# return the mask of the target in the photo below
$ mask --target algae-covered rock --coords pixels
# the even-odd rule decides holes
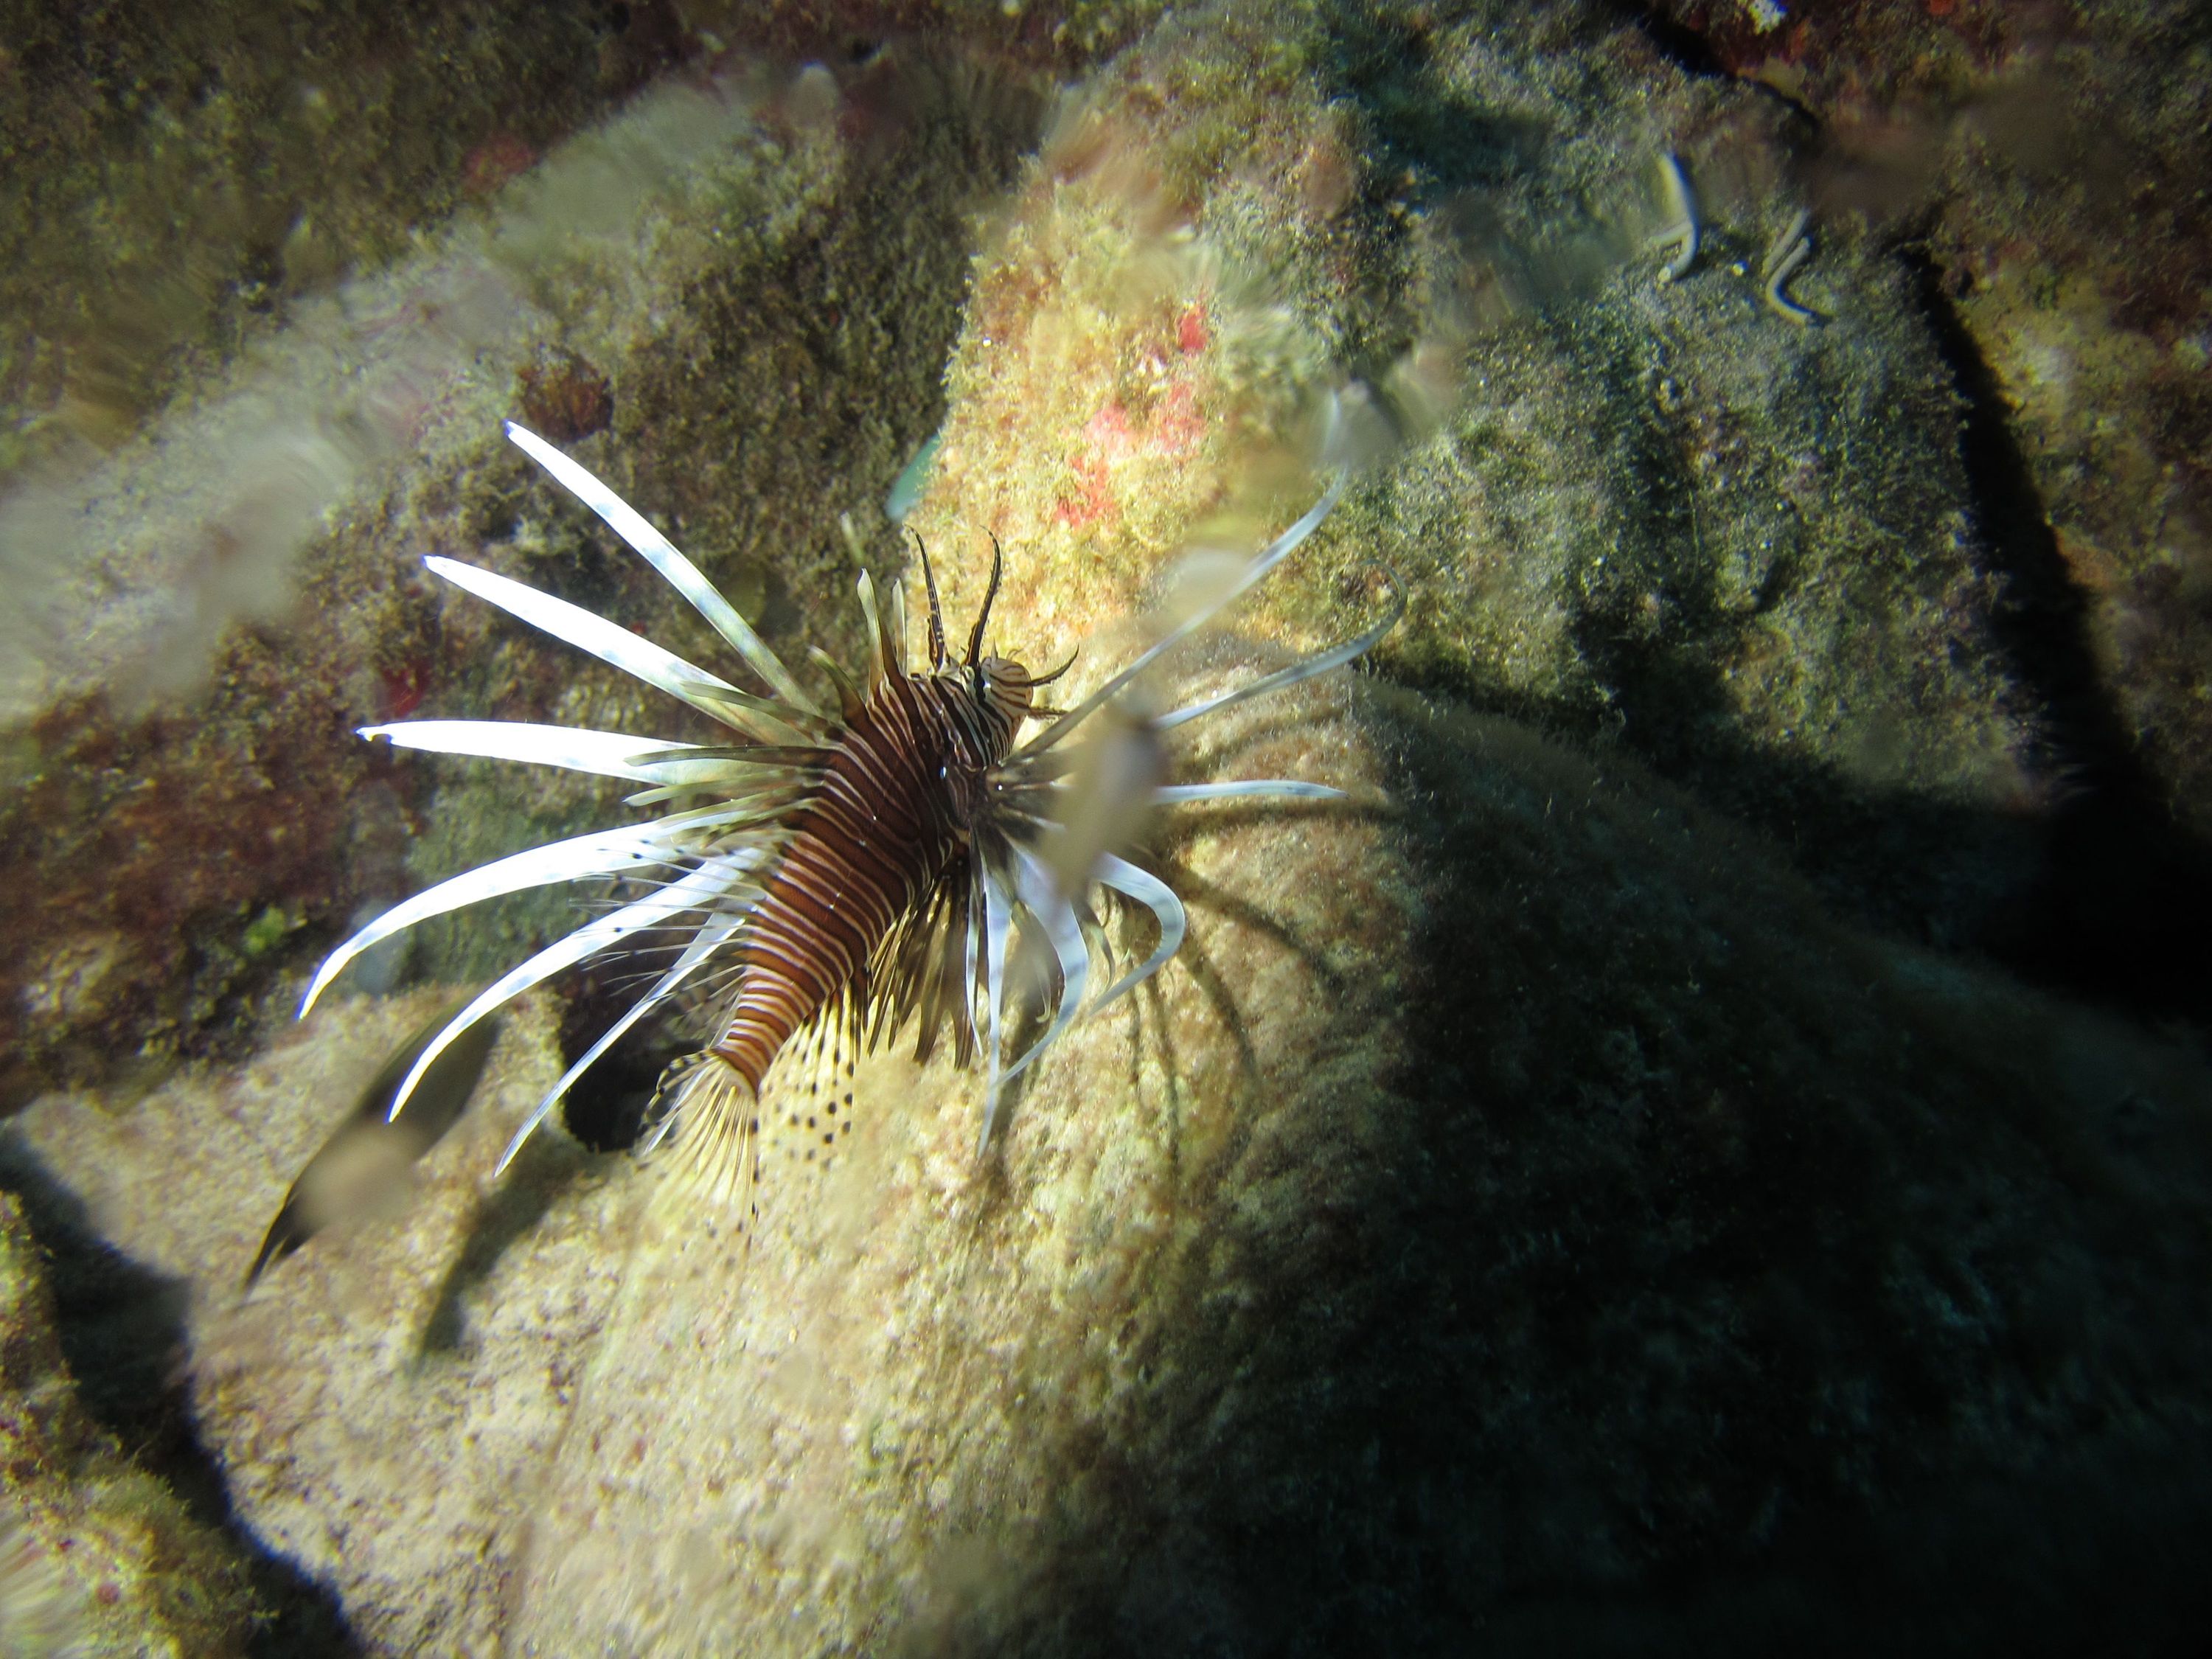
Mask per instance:
[[[0,1650],[24,1659],[145,1656],[213,1659],[245,1653],[252,1603],[236,1546],[191,1515],[180,1498],[128,1458],[120,1444],[86,1415],[60,1350],[39,1251],[13,1195],[0,1192]]]
[[[932,419],[944,347],[956,326],[969,217],[1035,124],[1034,95],[908,54],[879,59],[850,96],[877,119],[926,115],[903,149],[860,122],[841,133],[839,88],[804,122],[783,106],[797,76],[731,64],[718,77],[662,86],[508,185],[494,212],[451,225],[413,257],[295,307],[291,324],[87,472],[22,486],[0,501],[0,543],[17,602],[1,620],[1,856],[33,876],[0,895],[0,922],[20,945],[0,972],[0,1102],[14,1103],[58,1081],[155,1081],[182,1059],[246,1053],[281,975],[338,937],[347,918],[471,857],[459,833],[544,840],[601,805],[590,787],[550,780],[484,813],[463,774],[448,811],[429,810],[422,774],[389,768],[353,729],[424,705],[617,723],[632,712],[611,670],[554,660],[465,607],[444,614],[419,562],[439,550],[585,597],[637,627],[665,626],[663,601],[611,568],[581,523],[532,490],[498,427],[524,403],[604,381],[622,483],[653,483],[689,542],[739,597],[793,614],[763,573],[770,554],[810,604],[826,589],[817,566],[845,558],[837,513],[868,514]],[[418,972],[461,976],[509,954],[506,941],[432,931],[417,952]],[[766,436],[748,449],[699,432],[738,415]],[[926,191],[908,185],[900,157],[927,159]],[[284,924],[274,950],[256,925],[274,908]]]
[[[1746,82],[1771,85],[1802,112],[1792,167],[1823,222],[1858,223],[1914,249],[1907,264],[1967,406],[1964,449],[1977,526],[2008,595],[1993,620],[2049,711],[2045,740],[2064,765],[2067,786],[2051,812],[2063,866],[2052,877],[2073,945],[2038,965],[2129,988],[2174,1010],[2202,1006],[2206,975],[2140,970],[2132,964],[2188,950],[2211,908],[2202,853],[2212,815],[2212,732],[2205,585],[2212,487],[2204,463],[2212,426],[2212,220],[2198,179],[2212,30],[2202,9],[2173,0],[2083,7],[1764,8],[1716,0],[1668,0],[1676,46]]]
[[[1362,1638],[1446,1652],[1477,1622],[1506,1650],[1619,1651],[1601,1601],[1666,1644],[1832,1632],[1901,1639],[1938,1598],[1979,1638],[2083,1637],[2115,1615],[2107,1570],[2125,1560],[2132,1628],[2186,1616],[2189,1559],[2160,1540],[2203,1536],[2208,1091],[2201,1064],[1995,981],[1838,930],[1770,854],[1626,763],[1595,764],[1493,720],[1317,698],[1222,734],[1224,763],[1334,775],[1362,800],[1295,817],[1232,812],[1170,842],[1167,865],[1194,903],[1188,958],[1133,1011],[1093,1021],[1048,1060],[980,1162],[974,1079],[883,1056],[852,1082],[855,1126],[823,1174],[793,1153],[772,1162],[750,1246],[712,1212],[666,1206],[651,1169],[591,1176],[574,1149],[549,1146],[491,1188],[489,1158],[553,1066],[536,1032],[511,1037],[477,1120],[432,1154],[414,1210],[313,1241],[241,1308],[228,1299],[264,1218],[347,1085],[420,1016],[420,1004],[331,1021],[248,1075],[167,1091],[157,1117],[116,1126],[58,1101],[19,1131],[125,1249],[200,1284],[190,1341],[196,1409],[249,1525],[333,1585],[374,1651],[436,1641],[562,1654],[846,1649],[1336,1651]],[[765,1102],[780,1116],[821,1110],[794,1070]]]
[[[569,1383],[604,1307],[619,1256],[605,1247],[606,1194],[573,1143],[549,1143],[522,1162],[503,1189],[489,1181],[500,1144],[556,1073],[545,1013],[511,1020],[464,1123],[420,1164],[411,1189],[377,1212],[342,1219],[267,1272],[252,1294],[240,1290],[261,1237],[297,1173],[395,1048],[451,997],[434,989],[377,1004],[344,1003],[235,1073],[170,1081],[121,1119],[57,1097],[21,1116],[13,1135],[84,1204],[90,1224],[142,1265],[184,1282],[192,1407],[201,1442],[222,1467],[230,1502],[262,1541],[335,1594],[350,1626],[376,1651],[480,1651],[496,1626],[496,1586],[513,1496],[560,1437]]]
[[[1478,5],[1455,13],[1176,12],[1055,101],[1036,155],[998,193],[1040,112],[1034,89],[936,64],[897,98],[841,67],[781,79],[602,246],[524,238],[529,313],[498,310],[413,458],[309,554],[303,641],[238,644],[223,718],[125,752],[74,736],[119,817],[134,771],[171,780],[189,823],[246,817],[243,779],[316,805],[297,864],[173,855],[181,883],[226,876],[216,943],[146,972],[189,907],[100,905],[100,858],[76,856],[75,932],[40,932],[23,1019],[45,1071],[82,1076],[10,1131],[118,1248],[190,1285],[185,1366],[198,1429],[244,1526],[329,1588],[370,1652],[1546,1652],[2186,1648],[2212,1517],[2207,1236],[2212,1100],[2201,1057],[1924,947],[1970,937],[2027,881],[2055,786],[2039,684],[2007,650],[1938,344],[1894,251],[1867,229],[1822,218],[1784,295],[1763,299],[1765,249],[1800,205],[1790,124],[1747,89],[1688,76],[1610,11]],[[235,1286],[289,1182],[434,995],[362,996],[276,1036],[261,1018],[353,907],[617,811],[584,786],[444,760],[358,759],[342,729],[366,714],[493,715],[649,731],[672,717],[558,647],[404,574],[425,549],[489,565],[691,650],[674,601],[493,440],[509,386],[571,425],[580,454],[684,544],[794,659],[803,639],[851,658],[853,570],[908,556],[878,506],[933,432],[936,447],[901,489],[958,625],[980,602],[994,534],[1007,559],[990,638],[1082,696],[1121,659],[1131,614],[1310,505],[1324,465],[1354,464],[1344,506],[1156,695],[1218,690],[1367,627],[1395,580],[1413,606],[1372,666],[1190,727],[1176,775],[1326,781],[1348,801],[1193,808],[1146,849],[1192,907],[1178,960],[1024,1075],[1000,1135],[978,1155],[978,1078],[880,1052],[844,1079],[793,1061],[769,1079],[759,1227],[549,1132],[496,1183],[496,1149],[618,994],[604,984],[533,1006],[503,1040],[473,1113],[422,1163],[410,1206],[327,1228],[240,1302]],[[81,1053],[156,979],[232,1046],[173,1041],[131,1086]],[[564,919],[551,903],[425,932],[416,971],[456,980],[511,963]],[[246,736],[288,707],[318,733],[287,769]],[[56,836],[87,784],[47,763],[37,823]],[[1701,215],[1697,257],[1678,258],[1677,176]],[[265,891],[261,869],[320,872],[306,891]]]

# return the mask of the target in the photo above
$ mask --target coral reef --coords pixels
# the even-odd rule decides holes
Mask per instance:
[[[606,384],[618,451],[647,478],[684,477],[667,501],[723,558],[732,586],[760,594],[759,548],[822,544],[823,506],[860,508],[927,427],[963,260],[965,213],[992,188],[1035,112],[1017,90],[957,105],[915,143],[938,167],[927,211],[896,180],[890,149],[819,125],[776,133],[757,118],[763,94],[742,79],[664,88],[511,185],[499,216],[460,228],[416,260],[310,303],[281,340],[82,478],[24,488],[0,504],[0,537],[26,580],[7,621],[15,724],[1,757],[0,850],[35,876],[0,901],[21,950],[0,972],[0,1099],[124,1065],[152,1080],[182,1057],[244,1051],[274,978],[357,909],[403,890],[416,800],[349,728],[412,708],[430,693],[512,714],[592,711],[611,682],[551,678],[552,665],[486,637],[481,618],[444,623],[419,580],[419,554],[440,548],[606,582],[585,532],[549,514],[542,528],[496,436],[522,371],[575,359],[571,378]],[[413,843],[416,878],[445,852],[440,835],[477,833],[507,844],[592,807],[593,792],[556,781],[498,811],[424,813],[439,832]],[[702,464],[700,422],[781,408],[777,441]],[[939,70],[886,62],[874,70],[878,102],[950,98]],[[840,289],[854,296],[851,317],[763,307],[755,295]],[[501,948],[454,951],[451,931],[426,942],[422,971],[458,976]],[[662,386],[696,370],[712,376],[678,415]],[[882,230],[896,192],[897,234]]]
[[[0,480],[33,460],[118,441],[210,362],[220,362],[339,272],[381,265],[405,249],[414,231],[478,198],[663,67],[683,45],[668,7],[547,6],[519,21],[492,7],[240,5],[194,13],[133,3],[102,8],[96,27],[81,13],[25,3],[0,12]]]
[[[258,1533],[313,1578],[336,1586],[353,1630],[376,1651],[476,1650],[489,1628],[511,1496],[557,1439],[568,1389],[609,1296],[620,1254],[606,1248],[610,1195],[573,1143],[535,1152],[514,1188],[492,1188],[488,1176],[501,1140],[556,1073],[544,1011],[510,1019],[470,1116],[420,1166],[413,1188],[376,1212],[335,1222],[298,1254],[272,1266],[251,1298],[237,1288],[288,1184],[387,1056],[451,996],[432,990],[379,1002],[340,1005],[238,1073],[165,1083],[128,1120],[89,1124],[58,1096],[19,1119],[19,1142],[78,1193],[94,1225],[143,1263],[186,1282],[193,1403],[204,1437],[222,1461],[231,1500]],[[497,1310],[488,1325],[477,1317],[479,1299]],[[155,1174],[192,1170],[180,1184]]]
[[[52,1304],[35,1245],[14,1196],[0,1192],[0,1649],[24,1659],[161,1655],[222,1656],[244,1654],[252,1606],[242,1563],[232,1544],[190,1516],[182,1500],[126,1456],[121,1446],[93,1422],[79,1402],[57,1339]]]
[[[854,1082],[860,1129],[830,1171],[772,1168],[750,1250],[708,1217],[656,1207],[652,1178],[551,1144],[491,1188],[490,1158],[556,1064],[543,1020],[509,1038],[480,1108],[430,1158],[411,1211],[317,1238],[241,1308],[228,1301],[265,1213],[335,1109],[430,1000],[341,1010],[245,1075],[170,1085],[127,1122],[57,1098],[20,1119],[17,1135],[132,1254],[198,1282],[190,1361],[197,1411],[250,1524],[333,1586],[374,1652],[504,1638],[526,1650],[707,1652],[738,1628],[758,1648],[1010,1645],[1025,1651],[1338,1650],[1361,1632],[1443,1651],[1476,1620],[1508,1650],[1617,1651],[1595,1605],[1635,1610],[1657,1644],[1832,1628],[1901,1638],[1929,1611],[1911,1583],[1995,1642],[2027,1604],[2053,1643],[2189,1613],[2186,1538],[2202,1535],[2208,1092],[2202,1064],[1945,963],[1844,933],[1770,856],[1630,765],[1576,757],[1499,720],[1316,698],[1228,733],[1223,761],[1390,785],[1398,811],[1214,815],[1172,844],[1179,884],[1201,896],[1188,967],[1130,1014],[1081,1028],[1017,1102],[1002,1155],[975,1166],[974,1078],[879,1057]],[[1900,1588],[1889,1613],[1867,1611],[1865,1571]],[[775,1109],[814,1109],[795,1075]]]
[[[1787,27],[1758,29],[1733,6],[1670,0],[1652,9],[1684,29],[1688,57],[1783,91],[1800,109],[1791,166],[1817,206],[1907,249],[1919,296],[1970,403],[1964,445],[1973,517],[2010,597],[1995,621],[2040,684],[2051,747],[2068,783],[2055,828],[2074,874],[2058,892],[2079,972],[2177,1008],[2201,1006],[2208,976],[2191,971],[2173,983],[2129,966],[2186,945],[2212,911],[2201,870],[2212,821],[2212,731],[2204,690],[2212,676],[2204,577],[2211,514],[2212,225],[2198,182],[2212,33],[2200,9],[2165,0],[2106,6],[1793,7]],[[2166,925],[2113,920],[2162,914]]]
[[[347,394],[361,334],[313,299],[41,519],[90,526],[106,580],[33,607],[69,619],[1,758],[16,954],[0,976],[10,1100],[54,1088],[4,1129],[13,1167],[77,1198],[115,1249],[183,1282],[191,1423],[245,1528],[328,1589],[368,1652],[1346,1652],[2186,1649],[2208,1614],[2212,1076],[2189,1043],[2024,988],[1960,946],[2014,944],[2062,859],[2078,708],[2018,628],[2018,544],[1990,513],[1982,401],[1935,283],[1756,75],[1828,117],[1917,87],[1972,102],[2019,53],[1987,8],[1844,8],[1782,27],[1753,8],[1477,4],[1449,8],[768,9],[754,27],[794,46],[926,21],[936,47],[664,83],[347,296],[395,331]],[[409,963],[294,1032],[272,1029],[312,958],[363,907],[619,810],[588,783],[375,754],[345,728],[409,711],[654,729],[618,678],[415,580],[416,554],[452,552],[684,644],[674,604],[501,449],[495,417],[533,398],[570,424],[581,457],[684,544],[793,659],[805,640],[851,657],[855,564],[890,574],[909,553],[880,504],[933,434],[902,505],[963,616],[1004,543],[1003,642],[1034,665],[1079,652],[1071,696],[1114,667],[1127,617],[1311,501],[1316,395],[1350,369],[1358,473],[1341,509],[1183,677],[1196,687],[1343,635],[1395,569],[1415,605],[1366,677],[1243,708],[1176,762],[1189,776],[1305,775],[1352,789],[1349,805],[1196,809],[1158,837],[1194,918],[1177,964],[1025,1078],[994,1152],[975,1159],[976,1079],[886,1052],[859,1066],[849,1150],[771,1167],[749,1243],[636,1168],[548,1134],[495,1184],[496,1149],[610,1006],[589,980],[513,1022],[469,1115],[420,1162],[404,1207],[332,1223],[240,1300],[236,1284],[292,1179],[388,1054],[449,992],[562,924],[550,904],[425,930]],[[248,563],[301,596],[283,628],[191,561],[238,506],[218,485],[274,381],[353,410]],[[615,1142],[649,1065],[573,1120]],[[802,1127],[826,1079],[787,1066],[766,1099]],[[1809,207],[1790,318],[1760,293]],[[1030,64],[1080,72],[1048,104]]]
[[[1882,242],[1843,216],[1814,218],[1814,256],[1791,280],[1822,320],[1799,327],[1762,299],[1762,252],[1808,202],[1793,174],[1787,113],[1742,88],[1674,71],[1637,29],[1601,28],[1571,7],[1505,28],[1498,8],[1477,7],[1450,26],[1375,25],[1343,40],[1345,87],[1373,122],[1379,161],[1407,169],[1429,210],[1407,237],[1408,285],[1443,318],[1470,364],[1465,393],[1433,436],[1410,449],[1371,505],[1374,544],[1413,584],[1417,624],[1396,643],[1396,674],[1634,754],[1791,845],[1802,866],[1859,917],[1946,943],[1979,943],[2035,872],[2040,848],[2027,823],[2055,789],[2040,741],[2043,689],[2003,647],[2003,584],[1972,522],[1950,377],[1908,276]],[[1680,277],[1650,239],[1666,230],[1664,156],[1687,177],[1699,250]]]

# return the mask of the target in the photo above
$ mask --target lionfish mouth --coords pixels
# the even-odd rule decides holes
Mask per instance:
[[[390,909],[341,945],[316,972],[300,1008],[302,1017],[354,958],[416,922],[496,896],[558,883],[633,877],[650,890],[551,943],[489,984],[423,1045],[391,1100],[395,1118],[448,1048],[516,996],[565,969],[673,930],[684,942],[668,968],[562,1075],[505,1148],[501,1172],[586,1071],[649,1014],[703,982],[727,987],[720,1037],[663,1085],[672,1102],[649,1140],[670,1135],[727,1177],[746,1155],[760,1075],[793,1035],[828,1021],[871,1044],[918,1018],[920,1059],[949,1025],[958,1060],[988,1062],[978,1152],[991,1140],[1006,1085],[1043,1054],[1079,1016],[1109,1006],[1170,962],[1185,937],[1185,908],[1168,884],[1131,858],[1133,847],[1077,828],[1099,817],[1076,779],[1115,769],[1079,764],[1071,740],[1133,741],[1147,753],[1161,732],[1349,664],[1383,638],[1405,608],[1395,580],[1389,615],[1356,638],[1164,715],[1136,712],[1125,695],[1146,668],[1261,580],[1311,535],[1339,501],[1343,477],[1218,591],[1069,710],[1032,708],[1033,678],[1018,663],[981,654],[988,597],[962,662],[949,659],[927,556],[928,664],[909,665],[901,585],[878,598],[866,574],[857,585],[872,645],[858,682],[817,651],[839,695],[836,713],[820,708],[738,611],[669,540],[587,469],[512,422],[506,434],[652,565],[708,623],[763,690],[747,690],[589,611],[486,569],[435,556],[423,561],[441,578],[661,690],[726,728],[731,741],[713,745],[523,722],[422,720],[362,728],[402,747],[564,768],[638,783],[629,804],[672,806],[661,817],[521,851],[439,884]],[[1320,783],[1275,778],[1166,785],[1140,765],[1117,821],[1133,825],[1152,807],[1231,797],[1328,799],[1343,793]],[[1049,1024],[1019,1054],[1006,1052],[1014,999],[1008,948],[1018,927],[1048,955]],[[1096,916],[1104,893],[1150,915],[1158,929],[1155,946],[1089,1003],[1094,953],[1111,970],[1115,954]]]

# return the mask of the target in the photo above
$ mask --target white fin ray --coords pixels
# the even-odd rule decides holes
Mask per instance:
[[[425,720],[362,727],[357,734],[366,738],[386,738],[397,747],[538,764],[641,781],[662,781],[658,766],[630,763],[638,756],[696,748],[699,745],[590,729],[512,721]]]
[[[979,971],[979,955],[986,921],[980,860],[971,879],[969,901],[963,913],[964,996],[958,1004],[958,1017],[965,1019],[970,1041],[980,1044],[981,1036],[975,1024],[974,1012]]]
[[[703,752],[704,745],[580,728],[502,721],[422,720],[359,728],[362,738],[387,737],[396,746],[553,766],[665,787],[655,799],[706,785],[726,786],[729,799],[786,785],[788,773],[805,769],[790,759],[749,758],[741,753]]]
[[[1174,628],[1098,688],[1073,709],[1014,752],[1017,760],[1042,753],[1055,745],[1170,648],[1201,628],[1229,604],[1257,584],[1316,529],[1337,503],[1345,485],[1344,474],[1337,473],[1316,504],[1250,561],[1236,581]]]
[[[1267,797],[1308,799],[1347,799],[1346,792],[1333,787],[1292,779],[1225,781],[1206,784],[1163,786],[1153,789],[1152,799],[1156,805],[1241,797]]]
[[[868,641],[868,663],[863,684],[866,696],[873,697],[884,684],[888,671],[884,644],[884,636],[872,582],[869,574],[863,570],[855,586],[863,614]]]
[[[750,866],[742,852],[721,856],[664,888],[597,919],[543,949],[499,978],[456,1014],[422,1051],[395,1093],[386,1119],[396,1119],[420,1080],[439,1054],[469,1028],[545,979],[684,912],[711,903]]]
[[[647,823],[592,833],[531,848],[461,873],[410,897],[384,912],[336,949],[319,968],[301,1002],[303,1018],[345,965],[373,946],[422,921],[488,899],[559,882],[634,872],[682,858],[681,841],[692,830],[733,822],[747,815],[750,808],[742,806],[677,815]]]
[[[648,991],[617,1020],[562,1075],[510,1139],[495,1167],[494,1176],[502,1176],[521,1149],[578,1080],[609,1048],[646,1016],[669,1000],[743,924],[748,911],[717,914],[702,929],[675,963]]]
[[[885,598],[884,636],[888,660],[892,672],[903,678],[909,671],[906,651],[907,624],[903,585],[900,579],[894,578],[888,586]]]
[[[758,738],[763,742],[775,745],[818,744],[823,740],[825,721],[819,716],[804,714],[777,702],[726,686],[701,682],[687,687],[687,700],[702,696],[720,707],[725,721]]]
[[[1364,655],[1389,634],[1403,615],[1405,603],[1401,595],[1383,621],[1354,638],[1223,694],[1175,711],[1150,722],[1153,730],[1164,731],[1253,698],[1310,679]]]
[[[977,860],[977,878],[983,890],[984,995],[988,1012],[988,1074],[984,1116],[977,1144],[978,1157],[987,1149],[997,1122],[1002,1074],[1001,1038],[1007,945],[1012,922],[1012,901],[1000,877],[984,861]]]
[[[819,714],[777,656],[696,567],[656,528],[591,471],[518,422],[505,422],[506,435],[574,495],[593,511],[665,579],[778,694],[805,714]]]
[[[664,786],[692,788],[710,786],[726,789],[732,799],[740,793],[756,793],[765,788],[786,787],[796,772],[811,777],[819,775],[820,769],[801,768],[791,763],[766,760],[749,760],[730,756],[708,756],[690,758],[681,757],[637,763],[628,775]]]
[[[1000,1077],[1001,1085],[1017,1075],[1053,1044],[1073,1021],[1088,984],[1089,951],[1073,907],[1048,866],[1027,848],[1014,844],[1017,890],[1024,908],[1041,925],[1055,954],[1061,979],[1061,992],[1051,1026]]]
[[[1155,973],[1179,950],[1187,932],[1187,915],[1181,901],[1167,884],[1148,872],[1113,854],[1103,854],[1094,872],[1094,880],[1141,904],[1154,915],[1161,938],[1146,961],[1111,986],[1091,1011],[1095,1013]]]
[[[718,791],[726,801],[745,803],[749,811],[764,817],[775,808],[796,799],[805,787],[804,781],[762,771],[718,784]],[[676,783],[659,786],[624,797],[623,805],[636,807],[653,805],[697,793],[697,786]],[[789,800],[777,800],[778,796],[789,796]]]
[[[426,556],[423,564],[436,574],[560,640],[602,659],[724,723],[734,725],[720,704],[693,690],[695,684],[722,688],[720,678],[647,640],[590,611],[487,569],[436,556]]]

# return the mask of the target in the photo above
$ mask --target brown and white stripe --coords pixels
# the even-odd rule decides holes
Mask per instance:
[[[729,1012],[709,1051],[736,1070],[756,1093],[774,1059],[791,1038],[855,988],[893,928],[923,902],[966,843],[983,802],[988,773],[1004,761],[1030,700],[1030,678],[1013,664],[993,659],[980,667],[913,675],[890,672],[835,739],[817,789],[793,821],[790,839],[738,941],[738,972]]]

